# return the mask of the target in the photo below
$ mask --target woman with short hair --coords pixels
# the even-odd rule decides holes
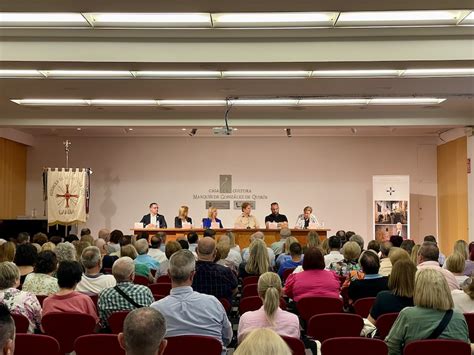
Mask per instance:
[[[59,289],[57,279],[52,276],[56,270],[58,264],[56,254],[51,251],[42,251],[39,255],[33,272],[27,276],[23,285],[23,290],[26,291],[31,292],[37,295],[50,295],[56,293]]]
[[[14,263],[18,266],[20,273],[20,284],[23,284],[27,275],[33,272],[34,268],[38,255],[37,248],[30,244],[22,244],[17,247],[14,259]]]
[[[415,278],[414,301],[414,307],[407,307],[400,311],[399,315],[385,340],[389,349],[389,355],[402,355],[404,346],[409,342],[431,338],[438,338],[464,341],[469,343],[469,336],[467,324],[463,315],[457,312],[453,312],[454,305],[449,286],[444,276],[440,271],[430,268],[426,268],[418,271]],[[446,326],[437,334],[434,333],[445,316],[448,321]]]
[[[208,217],[202,219],[202,227],[206,229],[209,228],[211,228],[213,222],[219,225],[219,228],[223,228],[223,226],[221,220],[217,218],[218,211],[217,208],[211,206],[208,210]]]
[[[353,241],[348,241],[350,242],[345,243],[342,250],[344,259],[341,261],[333,262],[329,265],[328,269],[334,271],[337,275],[346,277],[353,271],[360,271],[361,269],[360,265],[358,260],[361,253],[361,249],[358,243]]]
[[[282,295],[282,289],[280,277],[276,273],[270,272],[266,272],[259,277],[257,289],[258,295],[261,299],[263,303],[260,309],[253,311],[249,311],[243,314],[240,318],[238,330],[238,339],[240,343],[248,333],[253,330],[259,328],[270,328],[280,335],[298,338],[300,337],[300,329],[298,316],[292,313],[285,311],[280,308],[280,299]]]
[[[453,254],[446,259],[445,264],[446,269],[452,273],[455,277],[460,287],[463,287],[464,283],[469,277],[463,274],[463,272],[465,268],[465,260],[464,256],[460,253],[458,252],[454,252]]]
[[[305,208],[304,206],[303,214],[300,214],[297,218],[296,225],[295,223],[295,228],[300,229],[308,229],[310,225],[310,224],[314,224],[319,225],[319,223],[315,215],[312,214],[313,210],[311,206],[306,206]]]

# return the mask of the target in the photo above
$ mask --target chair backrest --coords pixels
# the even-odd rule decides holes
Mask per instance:
[[[321,349],[321,353],[325,355],[339,355],[343,354],[360,355],[366,355],[371,354],[384,355],[388,355],[388,348],[384,341],[380,340],[361,337],[344,337],[340,338],[334,338],[326,340],[322,343]]]
[[[364,318],[367,318],[373,305],[375,301],[375,297],[369,297],[365,298],[357,299],[353,305],[356,315],[357,314]]]
[[[407,344],[404,349],[404,355],[411,355],[444,354],[469,355],[471,354],[471,350],[470,343],[456,340],[434,339],[432,340],[421,340],[413,341]]]
[[[130,311],[119,311],[112,313],[108,318],[108,322],[110,329],[113,334],[117,334],[123,331],[123,324],[126,317]]]
[[[105,274],[112,274],[112,268],[104,268],[103,270]]]
[[[62,353],[69,353],[73,351],[75,339],[80,336],[93,333],[96,325],[94,317],[88,314],[81,313],[57,312],[51,312],[43,316],[42,321],[42,326],[46,334],[54,337],[59,342]]]
[[[248,284],[251,284],[258,283],[259,276],[248,276],[244,278],[243,277],[242,283],[242,287],[244,287]]]
[[[157,294],[166,296],[170,294],[171,287],[171,283],[156,283],[148,285],[153,294]]]
[[[37,298],[41,306],[42,308],[43,306],[43,304],[44,300],[49,296],[45,295],[36,295]]]
[[[253,311],[257,310],[261,307],[263,303],[259,296],[251,296],[249,297],[243,298],[240,300],[239,307],[239,314],[242,315],[246,312],[249,311]]]
[[[167,338],[167,345],[164,352],[164,355],[180,355],[192,353],[194,355],[220,355],[222,352],[222,346],[220,341],[215,338],[203,336],[187,335],[181,336],[171,337]]]
[[[289,269],[285,269],[282,275],[282,281],[285,282],[287,278],[290,274],[292,274],[295,269],[296,268],[287,268]]]
[[[307,322],[313,316],[318,314],[331,313],[339,313],[343,311],[343,302],[339,298],[323,297],[307,297],[299,300],[296,305],[298,311],[301,318]]]
[[[219,298],[219,300],[223,306],[227,314],[229,314],[231,312],[232,308],[232,306],[230,302],[225,298]]]
[[[474,313],[464,313],[464,316],[468,326],[469,332],[469,337],[471,342],[474,342]]]
[[[307,334],[311,337],[322,342],[327,339],[341,337],[355,337],[360,336],[364,323],[362,317],[358,315],[345,313],[330,313],[326,314],[320,314],[312,316],[310,319],[307,326]]]
[[[31,334],[16,334],[15,345],[15,355],[56,355],[60,354],[60,345],[58,341],[53,337],[47,335]]]
[[[158,283],[171,283],[171,279],[170,279],[169,275],[162,275],[158,277],[157,282]]]
[[[118,336],[114,334],[92,334],[81,336],[77,338],[74,344],[74,348],[76,355],[102,355],[106,354],[121,355],[125,355],[125,351],[121,347],[118,341]]]
[[[383,340],[387,336],[390,331],[392,326],[397,318],[399,313],[387,313],[378,317],[376,321],[377,335],[377,337]]]
[[[252,284],[248,284],[243,287],[242,292],[242,298],[253,296],[258,296],[258,284],[256,283]]]
[[[28,331],[29,325],[29,321],[27,317],[21,314],[17,314],[13,313],[11,315],[14,321],[16,330],[16,333],[27,333]]]
[[[89,294],[90,297],[94,304],[97,310],[98,308],[98,294]]]
[[[305,350],[305,346],[303,342],[298,338],[290,337],[281,335],[281,337],[287,344],[290,348],[292,352],[293,355],[304,355],[306,354]]]
[[[134,281],[133,282],[134,284],[138,284],[148,286],[150,283],[147,277],[140,275],[135,275]]]
[[[165,296],[166,298],[166,296],[158,294],[153,294],[154,300],[157,301],[164,298]]]

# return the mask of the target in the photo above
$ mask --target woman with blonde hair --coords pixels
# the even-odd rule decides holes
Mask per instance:
[[[249,258],[247,262],[240,265],[239,274],[240,277],[244,278],[247,276],[257,276],[269,271],[270,267],[269,259],[266,245],[263,240],[259,239],[254,239],[249,247]]]
[[[314,247],[321,247],[321,243],[319,235],[317,232],[317,231],[312,230],[308,232],[307,237],[307,243],[304,249],[305,252],[307,248]]]
[[[464,275],[463,273],[465,266],[465,260],[464,256],[460,253],[455,251],[452,255],[447,258],[445,264],[446,269],[452,273],[455,277],[460,287],[462,287],[464,283],[469,277]]]
[[[51,242],[47,242],[43,244],[41,248],[42,250],[40,251],[53,251],[54,253],[56,246],[54,243]]]
[[[1,245],[0,246],[0,262],[8,261],[11,262],[14,260],[16,251],[16,246],[14,242],[6,242]]]
[[[465,260],[467,260],[469,256],[468,251],[468,245],[466,241],[462,240],[457,240],[454,245],[453,252],[456,253],[456,252],[460,254],[464,257]]]
[[[292,355],[292,352],[284,340],[275,332],[266,328],[263,328],[252,331],[238,347],[235,351],[233,355],[256,355],[254,354],[263,355]]]
[[[189,208],[188,206],[184,206],[184,205],[179,208],[178,215],[179,216],[175,217],[175,228],[181,228],[183,227],[183,223],[187,223],[192,224],[192,219],[188,216]]]
[[[401,260],[411,260],[411,258],[407,251],[401,248],[397,247],[392,247],[391,249],[390,247],[389,256],[388,254],[392,267],[397,262]]]
[[[420,244],[416,244],[412,249],[410,256],[410,258],[415,265],[417,265],[418,261],[418,253],[421,246]]]
[[[223,226],[221,220],[217,218],[218,211],[217,208],[211,206],[208,210],[208,217],[202,219],[202,227],[206,229],[207,228],[211,228],[212,224],[214,223],[219,225],[219,228],[223,228]]]
[[[427,268],[418,271],[415,278],[414,301],[414,307],[407,307],[400,311],[399,315],[385,340],[389,349],[389,355],[402,355],[405,344],[417,340],[442,338],[443,339],[459,340],[469,343],[469,337],[468,328],[463,314],[457,312],[453,312],[454,305],[449,286],[443,274],[439,270]],[[439,326],[443,319],[446,325],[440,328]]]
[[[266,272],[259,277],[258,284],[258,295],[261,299],[263,303],[262,307],[255,311],[248,311],[241,316],[238,329],[238,339],[240,343],[248,333],[257,328],[270,328],[280,335],[298,338],[300,337],[300,329],[298,316],[292,313],[283,310],[279,307],[282,294],[282,289],[280,277],[276,273],[270,272]]]

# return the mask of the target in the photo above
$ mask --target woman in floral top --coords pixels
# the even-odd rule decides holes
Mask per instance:
[[[50,295],[59,291],[59,286],[55,277],[51,276],[55,271],[57,267],[57,258],[54,252],[50,251],[43,251],[38,256],[37,262],[34,269],[34,272],[27,276],[23,285],[23,290],[34,293],[36,295]]]
[[[355,242],[351,241],[344,244],[343,251],[344,260],[337,262],[333,262],[329,265],[329,269],[335,271],[337,275],[346,277],[353,271],[360,271],[360,264],[357,262],[361,252],[361,247]]]
[[[18,267],[13,262],[0,262],[0,303],[4,303],[9,309],[11,313],[24,315],[29,321],[28,333],[34,333],[35,328],[39,327],[41,320],[41,307],[38,300],[34,294],[16,289],[20,283],[20,275]]]

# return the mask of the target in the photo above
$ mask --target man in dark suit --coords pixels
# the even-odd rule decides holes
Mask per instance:
[[[167,224],[164,216],[159,214],[158,215],[158,211],[159,207],[157,203],[151,203],[149,206],[150,210],[149,214],[143,216],[140,222],[146,227],[150,227],[167,228]]]

